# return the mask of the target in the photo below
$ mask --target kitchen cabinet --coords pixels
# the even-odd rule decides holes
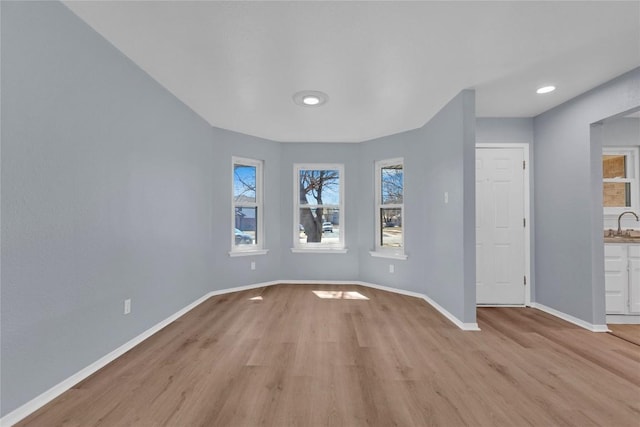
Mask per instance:
[[[630,244],[626,243],[609,244],[605,244],[605,274],[606,314],[631,315],[640,314],[640,244]]]
[[[629,287],[630,291],[629,300],[629,311],[634,314],[640,314],[640,245],[628,245],[629,267]]]

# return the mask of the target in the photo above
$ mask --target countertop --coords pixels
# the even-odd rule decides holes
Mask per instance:
[[[604,230],[604,243],[640,243],[640,230],[625,230],[623,235],[615,235],[615,230]]]

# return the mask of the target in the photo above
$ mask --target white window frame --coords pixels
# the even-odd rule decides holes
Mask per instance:
[[[294,164],[293,177],[293,246],[291,250],[294,253],[346,253],[347,249],[345,246],[345,199],[344,195],[345,189],[345,176],[343,164],[313,163],[305,163],[303,164]],[[312,243],[300,242],[299,218],[301,205],[299,200],[300,170],[339,170],[339,205],[327,204],[312,206],[326,208],[339,208],[339,242],[331,245],[324,243]]]
[[[615,218],[623,212],[631,210],[637,213],[640,207],[640,181],[639,176],[640,172],[639,159],[639,148],[630,146],[624,147],[603,146],[603,155],[622,155],[627,156],[627,167],[631,168],[632,177],[628,178],[603,178],[603,183],[611,182],[616,183],[630,183],[631,191],[631,207],[604,207],[603,213],[605,217]]]
[[[263,216],[264,196],[263,177],[264,161],[234,156],[233,155],[231,167],[231,227],[230,232],[231,246],[230,257],[239,256],[263,255],[268,252],[264,244],[264,227]],[[257,230],[256,236],[257,242],[253,244],[239,245],[235,245],[235,215],[237,207],[257,208],[256,226]],[[256,171],[256,198],[255,202],[235,202],[235,165],[239,165],[255,167]]]
[[[374,195],[375,199],[374,208],[375,226],[374,237],[375,235],[374,250],[370,252],[370,256],[406,260],[408,257],[405,252],[405,213],[404,204],[405,182],[403,178],[403,203],[389,204],[382,204],[382,179],[381,177],[382,169],[386,167],[401,165],[403,170],[403,177],[405,172],[404,162],[403,158],[388,159],[375,161],[374,165],[375,181],[375,191]],[[391,209],[400,209],[402,221],[402,243],[400,248],[395,248],[383,247],[381,244],[382,233],[380,212],[382,208]]]

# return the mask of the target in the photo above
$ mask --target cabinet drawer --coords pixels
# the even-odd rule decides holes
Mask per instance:
[[[626,245],[618,244],[605,244],[604,247],[604,253],[605,257],[626,257],[627,255],[627,249]]]
[[[628,256],[631,258],[640,258],[640,245],[634,245],[629,245],[628,250]]]

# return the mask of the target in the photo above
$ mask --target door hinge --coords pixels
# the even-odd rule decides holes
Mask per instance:
[[[523,170],[527,169],[526,168],[526,161],[523,160],[523,164],[522,162],[523,166]]]
[[[526,275],[524,277],[524,284],[526,287],[527,282]]]
[[[526,227],[526,218],[523,218],[523,227]]]

